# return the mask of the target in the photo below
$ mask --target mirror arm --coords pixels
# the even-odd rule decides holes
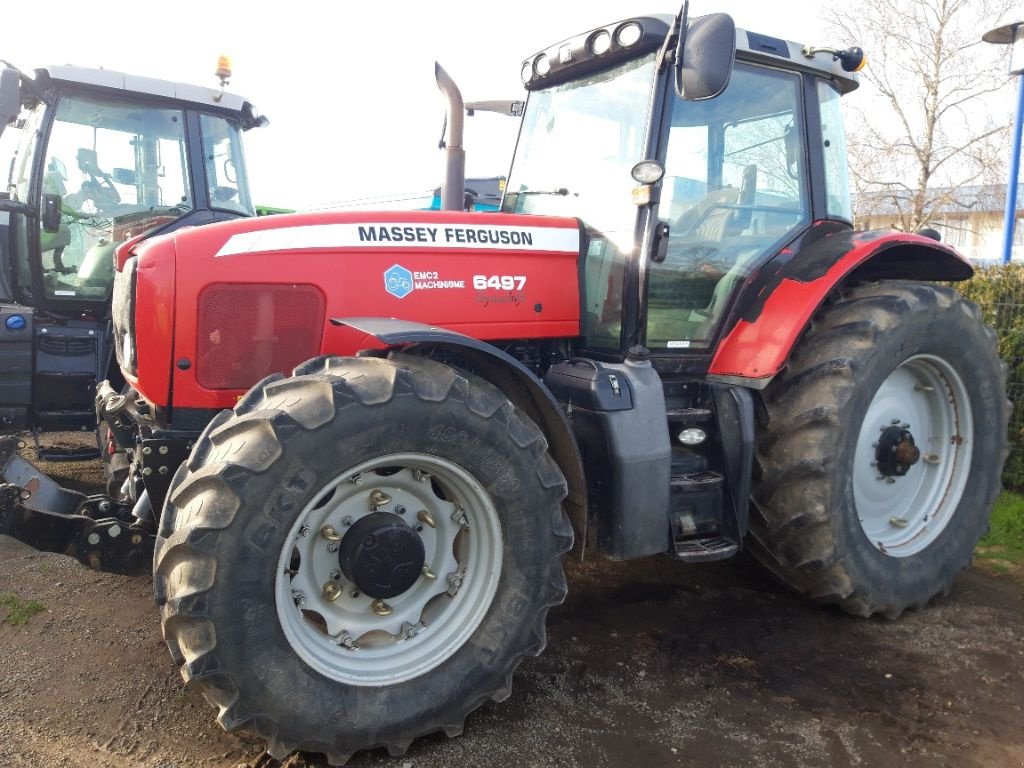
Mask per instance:
[[[678,24],[679,28],[674,56],[674,65],[675,69],[674,78],[675,89],[676,93],[679,97],[683,97],[682,71],[683,53],[686,43],[688,23],[688,12],[689,0],[684,0],[682,7],[680,11]]]
[[[664,68],[666,64],[674,59],[674,55],[672,51],[677,51],[678,45],[673,48],[673,43],[677,43],[679,38],[680,22],[683,15],[683,7],[675,17],[672,25],[663,42],[658,55],[657,60],[658,71],[661,72]]]

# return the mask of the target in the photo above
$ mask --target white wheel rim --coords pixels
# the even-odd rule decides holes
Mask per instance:
[[[276,601],[278,618],[290,645],[306,663],[329,678],[352,685],[387,685],[410,680],[438,666],[461,648],[481,623],[495,595],[501,573],[503,536],[497,512],[488,492],[468,471],[448,460],[428,454],[406,453],[382,456],[341,472],[300,512],[286,538],[277,564]],[[372,512],[369,497],[374,489],[388,494],[391,502],[376,511],[396,513],[401,506],[406,511],[398,517],[418,529],[425,551],[425,573],[404,593],[384,601],[392,613],[383,617],[374,611],[374,599],[362,594],[340,571],[337,551],[341,543],[325,538],[321,531],[329,525],[342,535],[356,520]],[[332,582],[341,588],[340,596],[331,601],[323,586]],[[417,519],[419,510],[425,510],[434,526]]]
[[[866,412],[858,438],[853,470],[853,493],[860,525],[873,546],[884,554],[894,557],[907,557],[920,552],[933,543],[949,524],[960,501],[969,476],[974,434],[973,414],[967,392],[960,375],[944,359],[931,355],[918,355],[907,360],[894,370],[880,386]],[[886,476],[877,466],[877,445],[884,429],[904,425],[912,433],[921,457],[903,476]]]

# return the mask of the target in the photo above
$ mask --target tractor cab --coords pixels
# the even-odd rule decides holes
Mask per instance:
[[[0,70],[0,130],[9,129],[3,143],[13,148],[6,191],[0,193],[0,314],[0,353],[8,363],[0,374],[0,427],[7,429],[51,429],[90,428],[94,423],[94,384],[114,372],[110,327],[114,248],[127,240],[212,221],[255,215],[242,152],[241,132],[265,122],[249,102],[232,93],[102,70],[57,66],[36,70],[32,77],[11,68]]]
[[[586,32],[536,54],[523,62],[522,79],[529,92],[522,128],[503,203],[505,212],[577,216],[588,232],[583,274],[584,304],[581,328],[584,348],[596,355],[620,355],[637,343],[651,350],[656,367],[683,367],[703,374],[744,280],[818,221],[830,220],[850,229],[852,221],[839,97],[857,87],[855,76],[845,69],[850,52],[813,49],[735,28],[727,15],[719,14],[689,21],[688,41],[666,45],[687,22],[669,17],[637,17]]]

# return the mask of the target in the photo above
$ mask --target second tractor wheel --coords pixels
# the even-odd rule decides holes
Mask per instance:
[[[266,738],[270,754],[280,759],[295,749],[324,753],[332,763],[343,763],[354,751],[382,746],[400,755],[415,737],[435,731],[458,735],[467,714],[488,700],[508,697],[512,671],[524,657],[543,650],[547,609],[563,599],[566,585],[559,557],[571,547],[572,531],[560,505],[567,487],[540,431],[491,385],[435,362],[398,354],[392,358],[324,358],[302,365],[293,378],[271,378],[256,386],[236,407],[213,420],[174,480],[162,517],[154,567],[165,638],[186,679],[220,709],[219,721],[228,730],[244,726]]]
[[[976,307],[951,289],[923,283],[889,281],[855,287],[822,311],[798,345],[785,370],[763,394],[763,427],[758,443],[750,549],[762,562],[796,590],[859,615],[883,614],[892,618],[949,590],[955,574],[969,564],[976,543],[987,527],[988,516],[1000,488],[1007,414],[1002,372],[993,331],[984,324]]]

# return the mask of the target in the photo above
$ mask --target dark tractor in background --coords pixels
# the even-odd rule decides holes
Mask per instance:
[[[5,192],[0,193],[0,431],[92,430],[96,427],[95,392],[98,381],[122,382],[112,348],[111,299],[114,273],[113,250],[125,241],[207,223],[254,215],[242,150],[241,133],[265,122],[246,99],[220,89],[169,82],[107,70],[60,66],[36,69],[31,77],[9,66],[0,70],[0,132],[13,153],[4,167],[10,172]]]

